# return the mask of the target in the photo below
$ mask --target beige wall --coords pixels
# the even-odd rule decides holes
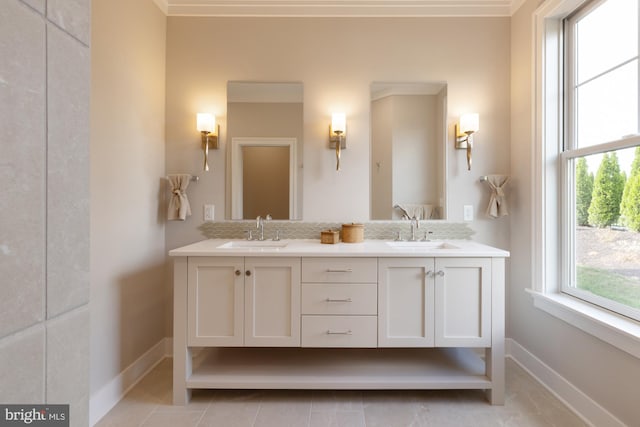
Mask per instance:
[[[88,423],[89,355],[89,85],[90,0],[78,0],[72,3],[58,0],[33,1],[3,0],[0,10],[0,129],[2,152],[0,159],[0,177],[4,190],[0,202],[0,384],[0,403],[69,403],[71,407],[71,426],[85,427]]]
[[[440,145],[440,141],[436,140],[436,119],[437,114],[436,95],[393,96],[393,146],[392,150],[393,172],[393,195],[392,204],[428,204],[437,205],[438,201],[437,188],[437,181],[435,180],[436,164],[442,161],[436,157],[436,145]]]
[[[392,162],[393,158],[392,151],[393,130],[392,121],[392,97],[385,97],[371,102],[371,119],[372,123],[371,136],[372,140],[371,151],[371,192],[370,196],[371,202],[371,215],[372,219],[391,219],[393,214],[393,171]],[[379,166],[376,163],[381,162]]]
[[[127,367],[165,336],[166,303],[164,233],[164,178],[165,173],[164,132],[166,18],[150,0],[93,0],[92,20],[91,141],[91,389],[93,397],[106,387]]]
[[[372,102],[371,107],[372,130],[371,135],[371,219],[401,219],[401,213],[392,207],[396,204],[429,204],[437,206],[439,200],[437,175],[438,165],[443,161],[438,155],[443,140],[436,137],[441,134],[436,127],[438,114],[438,95],[392,95]]]
[[[289,175],[290,147],[286,146],[273,147],[251,146],[245,146],[242,151],[243,161],[243,219],[254,219],[260,216],[265,217],[269,214],[274,219],[289,219]]]
[[[296,152],[297,159],[294,169],[297,174],[297,212],[301,211],[303,196],[302,192],[303,184],[303,174],[298,165],[302,163],[304,142],[303,133],[303,104],[298,102],[228,102],[227,107],[228,117],[227,124],[226,141],[231,142],[234,137],[273,137],[296,138],[296,144],[298,148]],[[289,219],[289,162],[287,157],[285,169],[280,177],[287,179],[284,193],[276,196],[284,206],[284,212],[280,211],[274,218]],[[230,174],[226,174],[226,213],[223,206],[218,206],[215,220],[231,219],[231,195]],[[245,212],[244,218],[255,218],[259,215],[265,216],[268,212]],[[196,210],[194,221],[202,220],[201,213]],[[216,177],[220,176],[219,171],[213,171]],[[198,171],[199,176],[208,175]],[[255,165],[260,165],[259,160]],[[218,156],[215,152],[213,155]]]
[[[511,219],[511,267],[510,286],[508,290],[508,335],[550,367],[627,425],[637,425],[640,415],[638,403],[638,386],[640,382],[640,366],[636,358],[611,346],[552,316],[533,307],[533,301],[526,289],[531,288],[532,266],[531,240],[523,237],[531,236],[532,208],[530,195],[533,176],[532,165],[532,99],[532,13],[542,0],[528,0],[512,18],[511,31],[512,48],[511,117],[511,169],[513,176],[511,187],[515,196],[512,200]]]
[[[167,249],[203,239],[196,227],[202,223],[202,204],[214,203],[218,212],[225,206],[226,106],[226,85],[228,80],[281,81],[301,81],[304,85],[304,191],[303,220],[356,221],[369,219],[370,137],[370,86],[373,81],[446,81],[448,85],[450,143],[447,148],[448,170],[449,219],[462,220],[463,205],[474,205],[477,220],[473,224],[477,240],[507,248],[509,240],[508,220],[489,220],[483,214],[489,197],[487,189],[477,181],[479,176],[490,173],[509,173],[509,18],[404,18],[398,19],[326,18],[205,18],[169,17],[168,22],[167,49],[167,171],[201,174],[201,180],[189,195],[195,215],[185,222],[167,224]],[[207,109],[215,113],[221,122],[222,146],[214,155],[212,172],[202,173],[198,137],[193,125],[195,113]],[[453,150],[453,124],[463,112],[477,111],[481,118],[481,131],[475,136],[474,170],[467,172],[464,152]],[[342,156],[342,172],[335,172],[335,153],[328,149],[327,131],[333,111],[344,111],[347,116],[347,147]]]

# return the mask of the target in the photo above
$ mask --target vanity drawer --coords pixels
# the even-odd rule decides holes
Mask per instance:
[[[339,258],[302,258],[302,282],[331,283],[377,283],[377,258],[349,258],[341,257]]]
[[[312,314],[316,315],[333,314],[364,315],[377,315],[377,283],[358,284],[336,284],[314,283],[306,283],[302,285],[301,310],[302,314]]]
[[[377,316],[313,316],[308,315],[302,316],[301,341],[302,347],[366,347],[370,348],[377,347]]]

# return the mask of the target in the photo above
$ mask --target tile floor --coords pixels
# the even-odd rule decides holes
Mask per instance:
[[[257,426],[280,427],[290,426],[329,427],[372,427],[417,426],[449,427],[511,426],[515,427],[548,426],[566,427],[587,426],[584,422],[511,360],[507,359],[506,402],[504,406],[490,406],[481,391],[336,391],[274,390],[244,391],[212,390],[194,391],[192,402],[186,407],[171,406],[172,359],[165,359],[134,387],[95,427],[212,427]]]

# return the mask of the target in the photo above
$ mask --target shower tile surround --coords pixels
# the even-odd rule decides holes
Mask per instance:
[[[87,426],[89,419],[89,218],[89,100],[90,62],[89,45],[91,0],[4,0],[0,9],[0,100],[0,129],[3,135],[3,154],[0,160],[0,177],[7,187],[0,204],[0,222],[3,226],[0,244],[0,276],[5,279],[0,307],[0,403],[70,403],[70,426]]]
[[[321,230],[340,230],[342,223],[334,222],[275,221],[264,222],[265,238],[270,240],[275,234],[276,230],[280,230],[280,239],[319,239]],[[420,227],[417,231],[417,238],[422,239],[427,232],[430,240],[452,239],[457,240],[468,240],[475,232],[470,228],[468,223],[462,222],[432,221],[420,221]],[[212,239],[216,238],[243,239],[247,237],[247,230],[256,230],[256,220],[230,220],[226,221],[205,222],[198,227],[205,238]],[[364,223],[364,238],[372,240],[394,240],[399,230],[403,239],[407,240],[410,233],[410,221],[372,221]]]

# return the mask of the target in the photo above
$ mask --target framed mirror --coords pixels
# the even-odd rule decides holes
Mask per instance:
[[[370,219],[375,220],[401,219],[415,216],[420,219],[446,219],[446,128],[447,106],[447,85],[443,82],[404,83],[400,82],[374,82],[371,86],[371,170],[370,186],[371,196]]]
[[[298,165],[302,163],[303,139],[303,84],[296,82],[260,82],[230,81],[227,85],[227,118],[230,168],[227,177],[227,219],[254,219],[259,215],[263,217],[269,214],[276,220],[301,219],[302,192],[302,174]]]

